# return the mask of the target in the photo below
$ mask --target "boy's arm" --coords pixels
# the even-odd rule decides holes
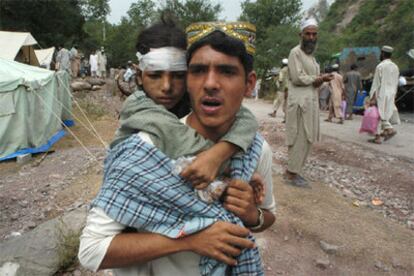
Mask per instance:
[[[249,109],[242,106],[237,114],[236,119],[231,128],[223,138],[209,149],[198,154],[196,158],[181,174],[181,176],[192,183],[195,188],[200,189],[204,188],[217,177],[220,167],[236,153],[240,150],[247,151],[255,136],[258,128],[258,125],[254,116]]]
[[[196,189],[203,189],[209,185],[217,176],[219,172],[220,167],[236,153],[240,150],[238,146],[225,141],[220,141],[209,149],[198,154],[193,162],[184,169],[180,175],[188,181],[190,181]]]
[[[258,129],[258,124],[255,117],[251,111],[242,105],[231,128],[221,139],[221,141],[226,141],[238,147],[245,152],[247,151],[253,140],[255,136]]]

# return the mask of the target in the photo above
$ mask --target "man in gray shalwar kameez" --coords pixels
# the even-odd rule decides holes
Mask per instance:
[[[346,111],[346,115],[345,119],[350,120],[352,120],[353,111],[353,107],[355,100],[355,98],[358,92],[362,93],[362,89],[361,74],[357,71],[357,67],[358,68],[356,64],[352,64],[350,68],[351,70],[346,73],[344,79],[344,80],[346,95],[347,106]]]
[[[56,66],[58,71],[67,71],[70,75],[71,73],[70,53],[65,47],[64,49],[63,45],[60,45],[58,48],[58,52],[56,56],[56,62],[57,66]]]
[[[300,187],[309,187],[308,181],[300,175],[305,162],[311,148],[312,143],[319,140],[319,118],[318,87],[324,82],[332,80],[331,74],[326,74],[320,75],[320,68],[313,55],[316,46],[318,27],[315,19],[307,19],[301,25],[301,43],[292,49],[288,58],[289,78],[289,92],[287,102],[287,110],[286,127],[288,151],[288,165],[286,173],[286,179],[288,184]]]

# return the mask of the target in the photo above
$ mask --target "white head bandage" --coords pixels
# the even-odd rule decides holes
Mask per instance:
[[[139,69],[142,71],[186,71],[187,69],[185,51],[174,47],[164,47],[160,48],[151,49],[147,54],[143,55],[137,51],[137,56],[139,63]]]
[[[306,28],[310,26],[313,26],[318,27],[318,21],[317,23],[316,19],[312,18],[308,18],[308,19],[303,20],[300,27],[301,31],[302,31]]]

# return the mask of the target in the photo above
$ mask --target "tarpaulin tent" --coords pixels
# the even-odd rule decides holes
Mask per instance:
[[[40,66],[43,66],[45,68],[50,69],[50,65],[52,61],[55,50],[55,47],[51,47],[51,48],[35,50],[34,51],[36,55],[39,62]]]
[[[62,120],[71,125],[71,98],[69,82],[70,77],[68,73],[64,72],[56,72],[0,58],[0,160],[8,159],[24,153],[33,153],[45,151],[65,133],[62,127]]]
[[[24,63],[36,66],[39,66],[39,62],[34,51],[33,45],[37,45],[37,42],[31,34],[27,32],[12,32],[0,31],[0,58],[9,60],[13,60]]]

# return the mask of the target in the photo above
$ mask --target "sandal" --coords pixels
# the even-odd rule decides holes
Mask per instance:
[[[382,144],[381,140],[379,140],[375,138],[371,139],[369,139],[368,142],[376,144]]]
[[[392,132],[385,134],[384,141],[386,141],[390,139],[396,135],[397,133],[396,131],[392,131]]]
[[[328,122],[332,122],[332,119],[326,119],[323,121]]]

